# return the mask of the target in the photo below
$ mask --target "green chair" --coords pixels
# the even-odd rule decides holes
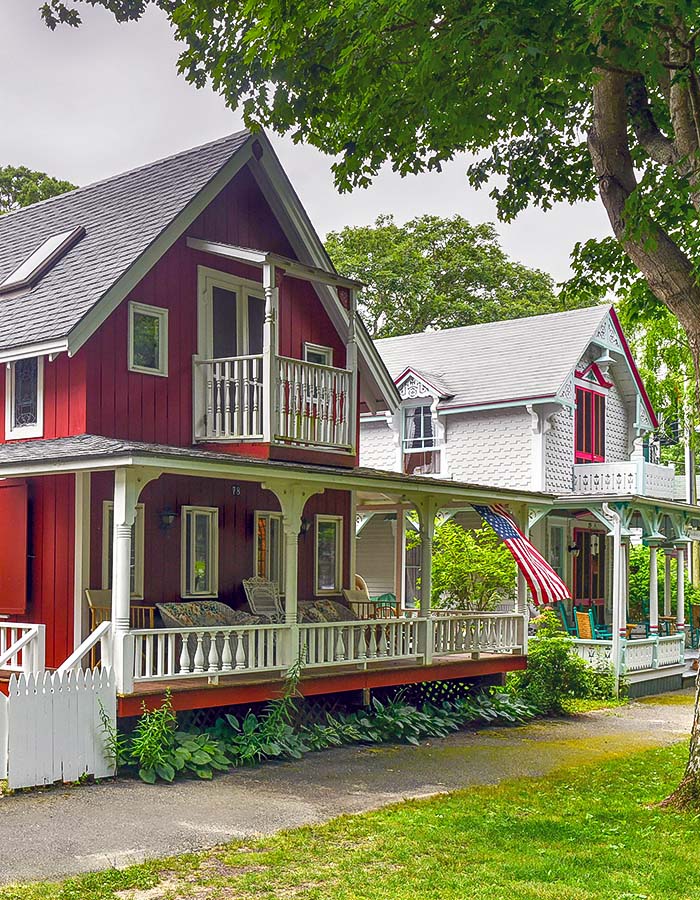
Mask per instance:
[[[571,636],[577,636],[577,630],[575,624],[571,623],[569,619],[566,607],[563,601],[556,601],[552,603],[552,607],[559,617],[563,628]]]
[[[700,605],[694,604],[690,604],[690,614],[688,626],[689,630],[691,646],[694,650],[700,647]]]
[[[386,593],[371,599],[371,601],[374,605],[375,613],[375,618],[390,617],[397,617],[397,600],[395,595],[391,593]]]

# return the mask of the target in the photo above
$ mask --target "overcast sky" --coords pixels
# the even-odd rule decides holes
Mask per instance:
[[[3,0],[2,51],[0,55],[0,97],[3,125],[0,135],[0,164],[23,164],[82,185],[227,134],[241,128],[241,118],[208,89],[195,90],[176,73],[177,48],[163,15],[152,9],[140,23],[119,26],[102,10],[83,9],[84,26],[79,30],[63,28],[52,33],[41,23],[37,9],[41,0]],[[440,173],[404,178],[384,170],[370,188],[339,196],[330,176],[330,159],[315,149],[295,146],[290,141],[273,135],[272,141],[320,236],[348,225],[370,224],[380,213],[393,213],[399,222],[423,213],[446,215],[461,214],[472,222],[496,221],[495,207],[485,191],[475,192],[465,182],[466,159],[458,158]],[[518,260],[551,273],[558,281],[568,276],[570,250],[576,241],[610,233],[602,206],[593,204],[561,205],[546,214],[533,209],[521,215],[513,225],[497,224],[505,250]]]

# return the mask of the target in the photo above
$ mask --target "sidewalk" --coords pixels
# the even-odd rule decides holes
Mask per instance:
[[[230,839],[323,821],[343,813],[357,813],[403,799],[496,782],[511,777],[540,776],[562,766],[574,766],[684,739],[688,734],[692,717],[692,693],[687,691],[642,700],[620,709],[586,714],[575,719],[542,721],[521,728],[497,728],[463,732],[418,746],[345,748],[309,755],[302,760],[237,771],[209,782],[189,781],[170,786],[150,786],[127,779],[97,785],[37,791],[0,798],[0,883],[71,875],[210,846]]]

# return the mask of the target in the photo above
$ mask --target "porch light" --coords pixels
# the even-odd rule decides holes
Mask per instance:
[[[568,552],[574,557],[578,557],[580,554],[580,548],[577,544],[573,543],[573,544],[568,545]]]
[[[166,507],[159,512],[160,527],[162,531],[166,531],[172,527],[177,517],[177,512],[170,507]]]
[[[311,527],[311,521],[303,517],[302,517],[301,521],[300,530],[300,535],[306,535]]]

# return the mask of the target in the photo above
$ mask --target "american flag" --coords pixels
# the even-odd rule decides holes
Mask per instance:
[[[571,597],[569,589],[546,560],[518,528],[509,511],[502,505],[497,504],[489,506],[473,505],[475,509],[486,523],[494,530],[511,552],[530,589],[535,604],[540,605],[562,600]]]

